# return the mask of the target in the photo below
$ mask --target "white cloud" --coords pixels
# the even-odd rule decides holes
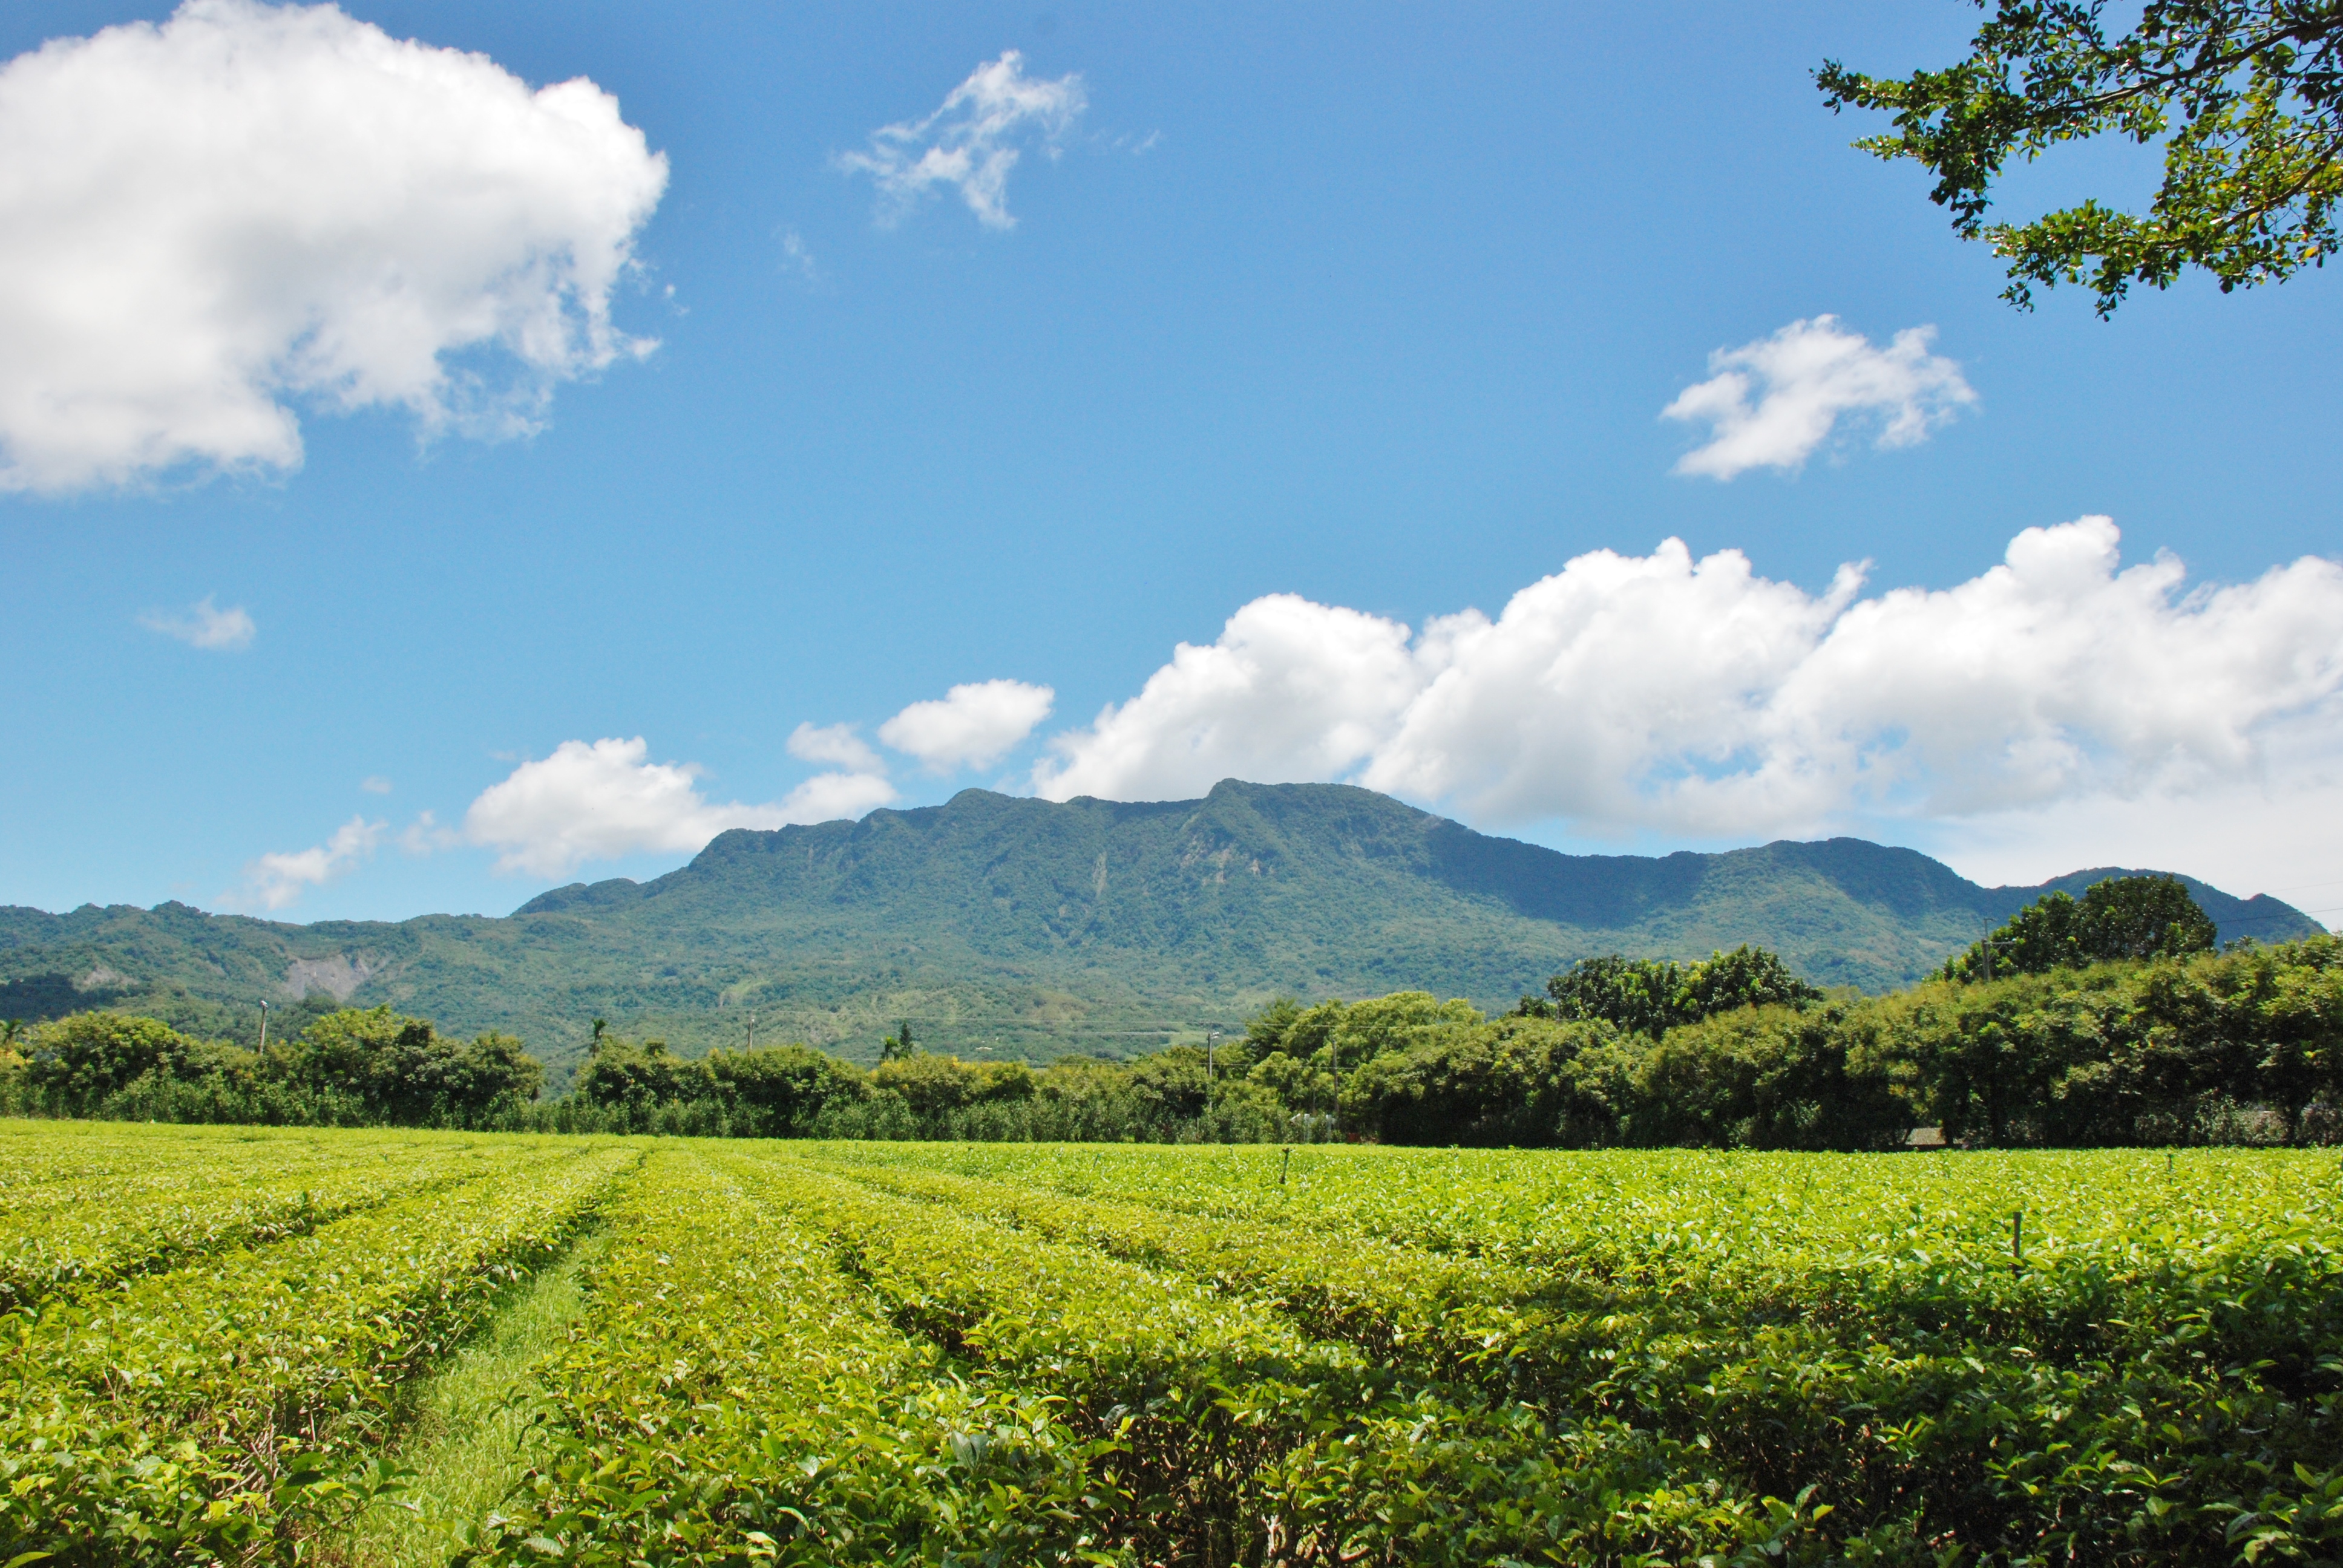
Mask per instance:
[[[1492,824],[1555,819],[1599,835],[1647,829],[1706,838],[1815,833],[1864,819],[1950,823],[2106,799],[2183,800],[2301,778],[2306,768],[2343,763],[2343,564],[2308,557],[2247,583],[2187,591],[2182,564],[2168,557],[2123,569],[2112,521],[2088,518],[2018,535],[2001,565],[1946,590],[1904,588],[1865,597],[1861,568],[1846,567],[1823,594],[1760,578],[1735,550],[1696,560],[1674,539],[1643,558],[1595,551],[1517,593],[1494,620],[1473,609],[1432,620],[1422,631],[1357,611],[1278,595],[1242,607],[1211,647],[1182,646],[1136,696],[1054,742],[1033,783],[1047,797],[1166,798],[1199,794],[1224,776],[1263,781],[1346,779],[1452,808]]]
[[[246,867],[245,902],[273,911],[295,902],[306,890],[332,881],[371,856],[388,825],[383,821],[367,822],[360,814],[340,827],[326,843],[299,851],[266,853]]]
[[[2103,794],[2080,797],[2031,810],[1994,813],[1913,835],[1914,845],[1939,857],[1963,874],[1986,884],[2034,884],[2073,870],[2109,866],[2183,871],[2242,897],[2266,891],[2334,928],[2343,929],[2343,778],[2330,764],[2304,777],[2218,784],[2190,793],[2157,791],[2134,798]]]
[[[426,809],[400,833],[399,845],[403,852],[410,856],[421,856],[457,847],[464,841],[461,834],[439,823],[434,811]]]
[[[883,775],[853,771],[832,771],[816,775],[800,782],[779,804],[779,821],[784,824],[809,824],[859,818],[876,808],[889,804],[898,798],[898,792]]]
[[[392,792],[394,786],[392,780],[381,776],[368,776],[361,780],[359,787],[365,792],[376,794],[387,794]]]
[[[1171,663],[1154,673],[1136,698],[1103,709],[1091,728],[1053,740],[1062,760],[1044,760],[1034,772],[1037,791],[1057,800],[1089,794],[1113,799],[1168,798],[1200,794],[1222,777],[1281,783],[1342,778],[1370,756],[1423,684],[1406,627],[1363,612],[1322,605],[1291,595],[1272,595],[1245,605],[1232,617],[1217,642],[1206,648],[1179,644]]]
[[[497,869],[558,876],[589,859],[616,858],[639,851],[696,851],[719,833],[733,828],[768,829],[781,825],[779,807],[708,803],[694,786],[700,769],[693,764],[649,763],[643,738],[563,741],[548,758],[522,761],[508,777],[477,797],[465,816],[464,833],[468,841],[499,849]]]
[[[1839,327],[1835,317],[1826,315],[1791,323],[1769,337],[1710,355],[1711,378],[1685,389],[1663,412],[1663,417],[1709,424],[1711,438],[1678,461],[1675,471],[1727,479],[1753,467],[1796,469],[1845,416],[1879,424],[1876,445],[1884,448],[1915,444],[1976,398],[1955,361],[1927,351],[1936,328],[1923,326],[1898,332],[1885,349]]]
[[[821,275],[811,251],[795,229],[784,230],[781,238],[781,253],[786,270],[796,274],[802,282],[810,285],[821,282]]]
[[[54,41],[0,68],[0,490],[58,492],[179,472],[289,470],[302,460],[296,403],[334,410],[403,407],[429,432],[518,435],[539,425],[553,386],[650,348],[612,327],[609,297],[666,184],[667,165],[620,116],[616,99],[582,77],[534,91],[485,56],[399,41],[329,6],[274,8],[241,0],[189,0],[168,20]]]
[[[257,629],[250,615],[240,606],[222,610],[216,608],[213,596],[206,596],[183,612],[151,612],[138,617],[138,625],[203,649],[230,651],[250,647]]]
[[[842,723],[821,728],[802,721],[788,739],[787,748],[790,754],[807,761],[832,764],[853,771],[883,772],[884,765],[876,752],[855,733],[854,726]]]
[[[736,828],[764,829],[860,814],[896,797],[885,779],[857,772],[820,774],[801,783],[780,802],[709,804],[695,787],[700,769],[694,764],[650,763],[644,739],[563,741],[548,758],[522,761],[507,779],[483,791],[466,812],[464,839],[499,850],[497,870],[562,875],[586,861],[648,851],[695,852],[720,832]]]
[[[1005,229],[1015,225],[1005,206],[1006,180],[1021,156],[1021,143],[1038,138],[1047,155],[1056,156],[1060,139],[1087,106],[1086,94],[1079,74],[1047,81],[1027,78],[1021,53],[1011,49],[994,61],[981,65],[946,97],[940,108],[921,120],[888,125],[872,133],[869,151],[839,156],[840,169],[871,176],[881,196],[881,221],[896,222],[937,186],[953,186],[978,218],[988,226]]]
[[[987,767],[1031,733],[1051,712],[1055,694],[1053,689],[1005,678],[952,686],[944,699],[911,703],[880,727],[879,737],[892,749],[914,757],[933,771],[945,772],[962,766]]]

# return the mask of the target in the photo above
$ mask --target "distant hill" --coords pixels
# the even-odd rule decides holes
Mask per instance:
[[[1575,958],[1607,952],[1691,958],[1746,941],[1777,949],[1811,979],[1877,991],[1908,982],[2049,888],[2077,892],[2119,869],[2083,870],[2036,888],[1981,888],[1919,852],[1849,839],[1668,857],[1574,856],[1475,831],[1366,789],[1334,785],[1257,786],[1226,780],[1202,801],[1055,803],[967,789],[941,806],[716,839],[686,867],[642,884],[621,879],[549,890],[505,918],[429,916],[401,922],[280,923],[165,906],[0,910],[0,1017],[38,1018],[95,1005],[142,1005],[229,1037],[251,1037],[261,997],[284,1004],[317,992],[364,1006],[385,1000],[465,1034],[493,1027],[518,1034],[556,1068],[576,1061],[597,1015],[627,1034],[660,1034],[686,1051],[745,1040],[752,1013],[761,1040],[804,1039],[864,1060],[899,1017],[930,1047],[994,1055],[1128,1054],[1241,1020],[1273,994],[1356,997],[1416,987],[1501,1008]],[[2244,901],[2186,878],[2225,936],[2280,940],[2321,929],[2297,910],[2265,896]]]

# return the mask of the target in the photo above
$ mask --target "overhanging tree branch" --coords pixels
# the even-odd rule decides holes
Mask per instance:
[[[1890,112],[1894,129],[1855,144],[1885,159],[1913,158],[1936,176],[1930,199],[1947,208],[1962,238],[1986,238],[2010,263],[2006,299],[2030,308],[2031,286],[2089,281],[2101,316],[2111,314],[2135,283],[2167,287],[2191,266],[2212,274],[2224,291],[2283,280],[2305,266],[2320,266],[2336,246],[2335,206],[2343,194],[2343,0],[2150,0],[2133,30],[2110,42],[2102,25],[2103,0],[1998,0],[1964,61],[1903,78],[1870,77],[1831,60],[1815,73],[1828,106]],[[2109,135],[2165,147],[2164,180],[2147,215],[2127,214],[2089,200],[2025,223],[1987,223],[1994,186],[2013,157],[2031,162],[2059,144]]]

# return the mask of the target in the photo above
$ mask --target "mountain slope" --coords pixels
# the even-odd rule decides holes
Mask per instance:
[[[1172,1033],[1232,1024],[1272,994],[1363,996],[1413,986],[1502,1006],[1570,960],[1607,950],[1692,957],[1747,941],[1775,948],[1818,981],[1882,990],[1914,979],[2044,890],[1980,888],[1918,852],[1844,839],[1702,855],[1579,857],[1483,834],[1362,789],[1224,782],[1202,801],[1052,803],[969,789],[942,806],[716,839],[689,865],[651,881],[576,884],[536,897],[510,916],[287,925],[164,905],[155,910],[0,910],[0,1016],[36,1017],[106,1000],[143,1000],[226,1033],[251,1033],[258,1000],[320,990],[360,1004],[387,1000],[458,1030],[509,1029],[556,1065],[576,1059],[593,1016],[693,1049],[745,1040],[752,1013],[763,1039],[804,1038],[865,1056],[899,1015],[936,1047],[1034,1056],[1153,1048]],[[2318,929],[2275,900],[2239,900],[2191,881],[2226,934],[2278,939]],[[2052,883],[2079,892],[2107,869]]]

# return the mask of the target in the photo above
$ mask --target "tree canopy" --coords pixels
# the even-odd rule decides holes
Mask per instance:
[[[1725,1011],[1754,1006],[1803,1006],[1821,1000],[1824,993],[1796,976],[1775,952],[1745,944],[1732,952],[1716,951],[1707,960],[1682,965],[1668,960],[1629,960],[1618,954],[1584,960],[1546,981],[1546,998],[1523,997],[1515,1014],[1570,1020],[1602,1020],[1625,1031],[1656,1039],[1668,1030]]]
[[[2103,0],[2000,0],[1961,62],[1901,78],[1870,76],[1829,60],[1815,75],[1829,106],[1890,111],[1895,129],[1855,144],[1885,159],[1913,158],[1937,177],[1930,198],[1949,209],[1963,238],[1985,238],[2009,264],[2006,300],[2030,308],[2034,286],[2084,285],[2096,291],[2098,314],[2111,315],[2135,283],[2166,288],[2192,266],[2213,275],[2223,291],[2283,280],[2305,266],[2321,266],[2336,245],[2335,205],[2343,176],[2343,0],[2147,0],[2130,31],[2109,37]],[[2023,223],[1987,222],[1994,186],[2013,157],[2030,162],[2057,145],[2105,136],[2163,146],[2162,185],[2146,215],[2119,211],[2093,198]]]
[[[2215,949],[2217,930],[2178,879],[2163,876],[2110,878],[2089,887],[2080,901],[2056,891],[2036,901],[1946,966],[1946,979],[1984,980],[1995,974],[2040,974],[2109,960],[2175,958]]]

